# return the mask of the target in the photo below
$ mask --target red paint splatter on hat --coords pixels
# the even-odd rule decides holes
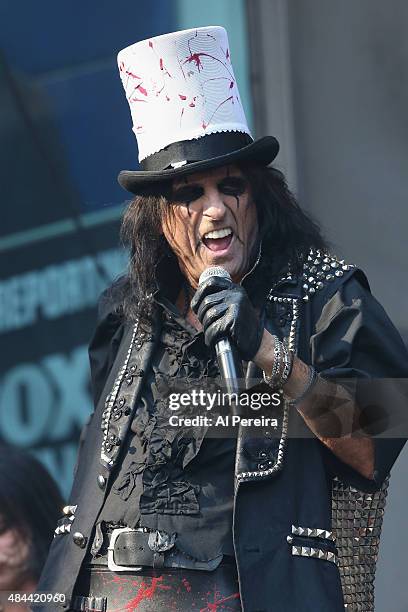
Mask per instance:
[[[186,96],[182,94],[178,94],[180,99],[184,101],[187,99],[187,96]]]
[[[173,78],[172,77],[165,65],[162,56],[161,58],[160,56],[159,61],[160,70],[165,72],[165,74],[171,78]]]
[[[214,116],[221,106],[222,106],[227,102],[231,100],[233,104],[234,102],[234,100],[232,95],[231,95],[220,103],[213,112],[208,122],[205,125],[205,122],[203,122],[202,126],[205,130],[211,122]]]
[[[195,63],[198,70],[203,69],[201,58],[206,57],[211,59],[223,65],[230,75],[231,79],[234,79],[232,74],[224,62],[220,59],[212,55],[205,52],[196,52],[190,54],[190,56],[186,58],[183,62],[183,64],[190,63]]]
[[[140,81],[141,77],[135,74],[128,70],[125,70],[125,74],[131,78],[138,79],[139,79]]]

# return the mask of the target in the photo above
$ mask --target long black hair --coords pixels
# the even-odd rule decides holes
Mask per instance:
[[[15,569],[21,584],[27,579],[38,581],[41,571],[46,559],[58,518],[62,515],[63,500],[55,482],[40,462],[24,451],[4,444],[0,444],[0,534],[13,529],[24,542],[29,542],[29,553],[22,566]]]
[[[126,210],[122,221],[121,236],[124,243],[129,249],[130,255],[128,274],[125,281],[122,285],[120,302],[125,317],[132,320],[139,318],[149,320],[153,314],[154,304],[153,296],[158,284],[157,272],[159,263],[166,258],[167,268],[179,274],[177,261],[161,231],[162,221],[171,208],[171,184],[167,183],[155,186],[155,192],[135,197]],[[269,261],[272,267],[277,260],[291,262],[291,269],[295,273],[300,270],[305,256],[311,248],[327,250],[329,245],[324,238],[318,225],[310,216],[302,210],[288,187],[283,173],[272,167],[244,165],[239,168],[248,179],[257,207],[259,228],[262,241],[262,257],[264,262]]]

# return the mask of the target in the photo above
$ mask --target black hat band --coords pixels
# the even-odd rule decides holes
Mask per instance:
[[[253,140],[248,134],[240,132],[221,132],[207,135],[196,139],[177,142],[171,144],[160,151],[149,156],[140,162],[140,166],[143,171],[160,171],[171,168],[176,168],[189,163],[211,159],[225,155],[251,144]]]

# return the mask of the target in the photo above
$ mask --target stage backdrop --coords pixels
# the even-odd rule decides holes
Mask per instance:
[[[0,226],[0,333],[1,337],[0,410],[0,438],[8,442],[29,449],[43,461],[66,494],[70,488],[79,432],[92,409],[87,348],[94,324],[97,296],[125,267],[125,255],[118,238],[120,212],[128,196],[115,181],[118,171],[137,166],[137,147],[131,129],[130,116],[116,67],[116,51],[133,42],[174,29],[173,6],[164,0],[155,0],[153,13],[149,2],[126,0],[90,2],[75,6],[44,0],[39,4],[18,1],[2,4],[0,10],[0,174],[2,201],[2,222]]]

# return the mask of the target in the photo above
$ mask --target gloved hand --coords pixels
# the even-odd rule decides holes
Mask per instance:
[[[242,359],[249,362],[256,354],[260,346],[264,329],[254,308],[244,288],[225,278],[213,276],[199,286],[191,302],[191,307],[203,326],[206,346],[214,347],[215,343],[222,338],[227,338],[237,347]]]

